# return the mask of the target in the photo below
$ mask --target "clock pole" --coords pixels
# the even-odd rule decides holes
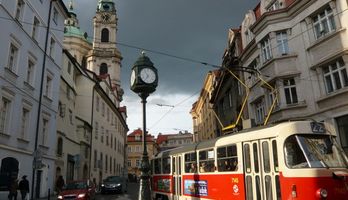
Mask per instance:
[[[146,119],[146,105],[147,101],[146,100],[149,95],[155,91],[158,83],[158,78],[157,69],[153,65],[153,64],[143,51],[142,54],[135,63],[132,68],[131,81],[131,90],[138,94],[141,99],[143,110],[143,135],[142,139],[143,145],[143,152],[141,166],[140,171],[141,169],[140,183],[139,196],[138,200],[152,200],[151,188],[150,177],[151,176],[150,171],[151,167],[149,162],[149,158],[147,150],[147,142]]]

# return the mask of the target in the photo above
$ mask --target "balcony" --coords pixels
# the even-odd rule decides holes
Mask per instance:
[[[271,59],[262,65],[260,68],[262,75],[270,77],[276,77],[297,73],[299,73],[299,70],[295,67],[299,64],[296,63],[297,58],[297,54],[289,54],[285,55],[281,55]]]

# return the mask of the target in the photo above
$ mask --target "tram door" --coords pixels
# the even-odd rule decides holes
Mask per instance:
[[[264,139],[266,140],[261,140],[243,143],[243,152],[244,164],[246,192],[246,200],[280,200],[281,198],[279,179],[279,172],[277,148],[277,143],[275,139]]]
[[[181,174],[182,176],[181,165],[181,156],[174,156],[173,159],[173,173],[173,186],[174,200],[179,200],[181,195],[182,195],[182,189],[181,185],[182,179]]]

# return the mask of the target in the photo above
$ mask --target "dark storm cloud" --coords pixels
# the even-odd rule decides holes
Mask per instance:
[[[118,18],[118,25],[117,42],[157,51],[189,59],[220,65],[223,52],[227,44],[227,37],[228,29],[239,27],[244,16],[247,10],[254,8],[259,1],[255,0],[114,0],[116,6]],[[169,57],[149,52],[147,54],[158,69],[160,78],[159,86],[156,93],[160,93],[164,95],[172,93],[182,93],[190,95],[200,90],[202,86],[206,73],[214,68],[205,66],[201,64]],[[74,8],[80,21],[80,28],[88,32],[89,36],[93,36],[92,27],[92,18],[95,14],[97,0],[74,0]],[[130,69],[140,54],[140,50],[118,45],[123,57],[121,81],[126,94],[130,95],[129,84]],[[66,3],[71,0],[65,0]]]

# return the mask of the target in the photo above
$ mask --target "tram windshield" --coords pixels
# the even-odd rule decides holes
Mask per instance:
[[[337,145],[332,136],[324,135],[292,135],[285,140],[284,147],[284,152],[286,165],[290,168],[294,169],[303,168],[348,168],[347,158],[343,151]]]

